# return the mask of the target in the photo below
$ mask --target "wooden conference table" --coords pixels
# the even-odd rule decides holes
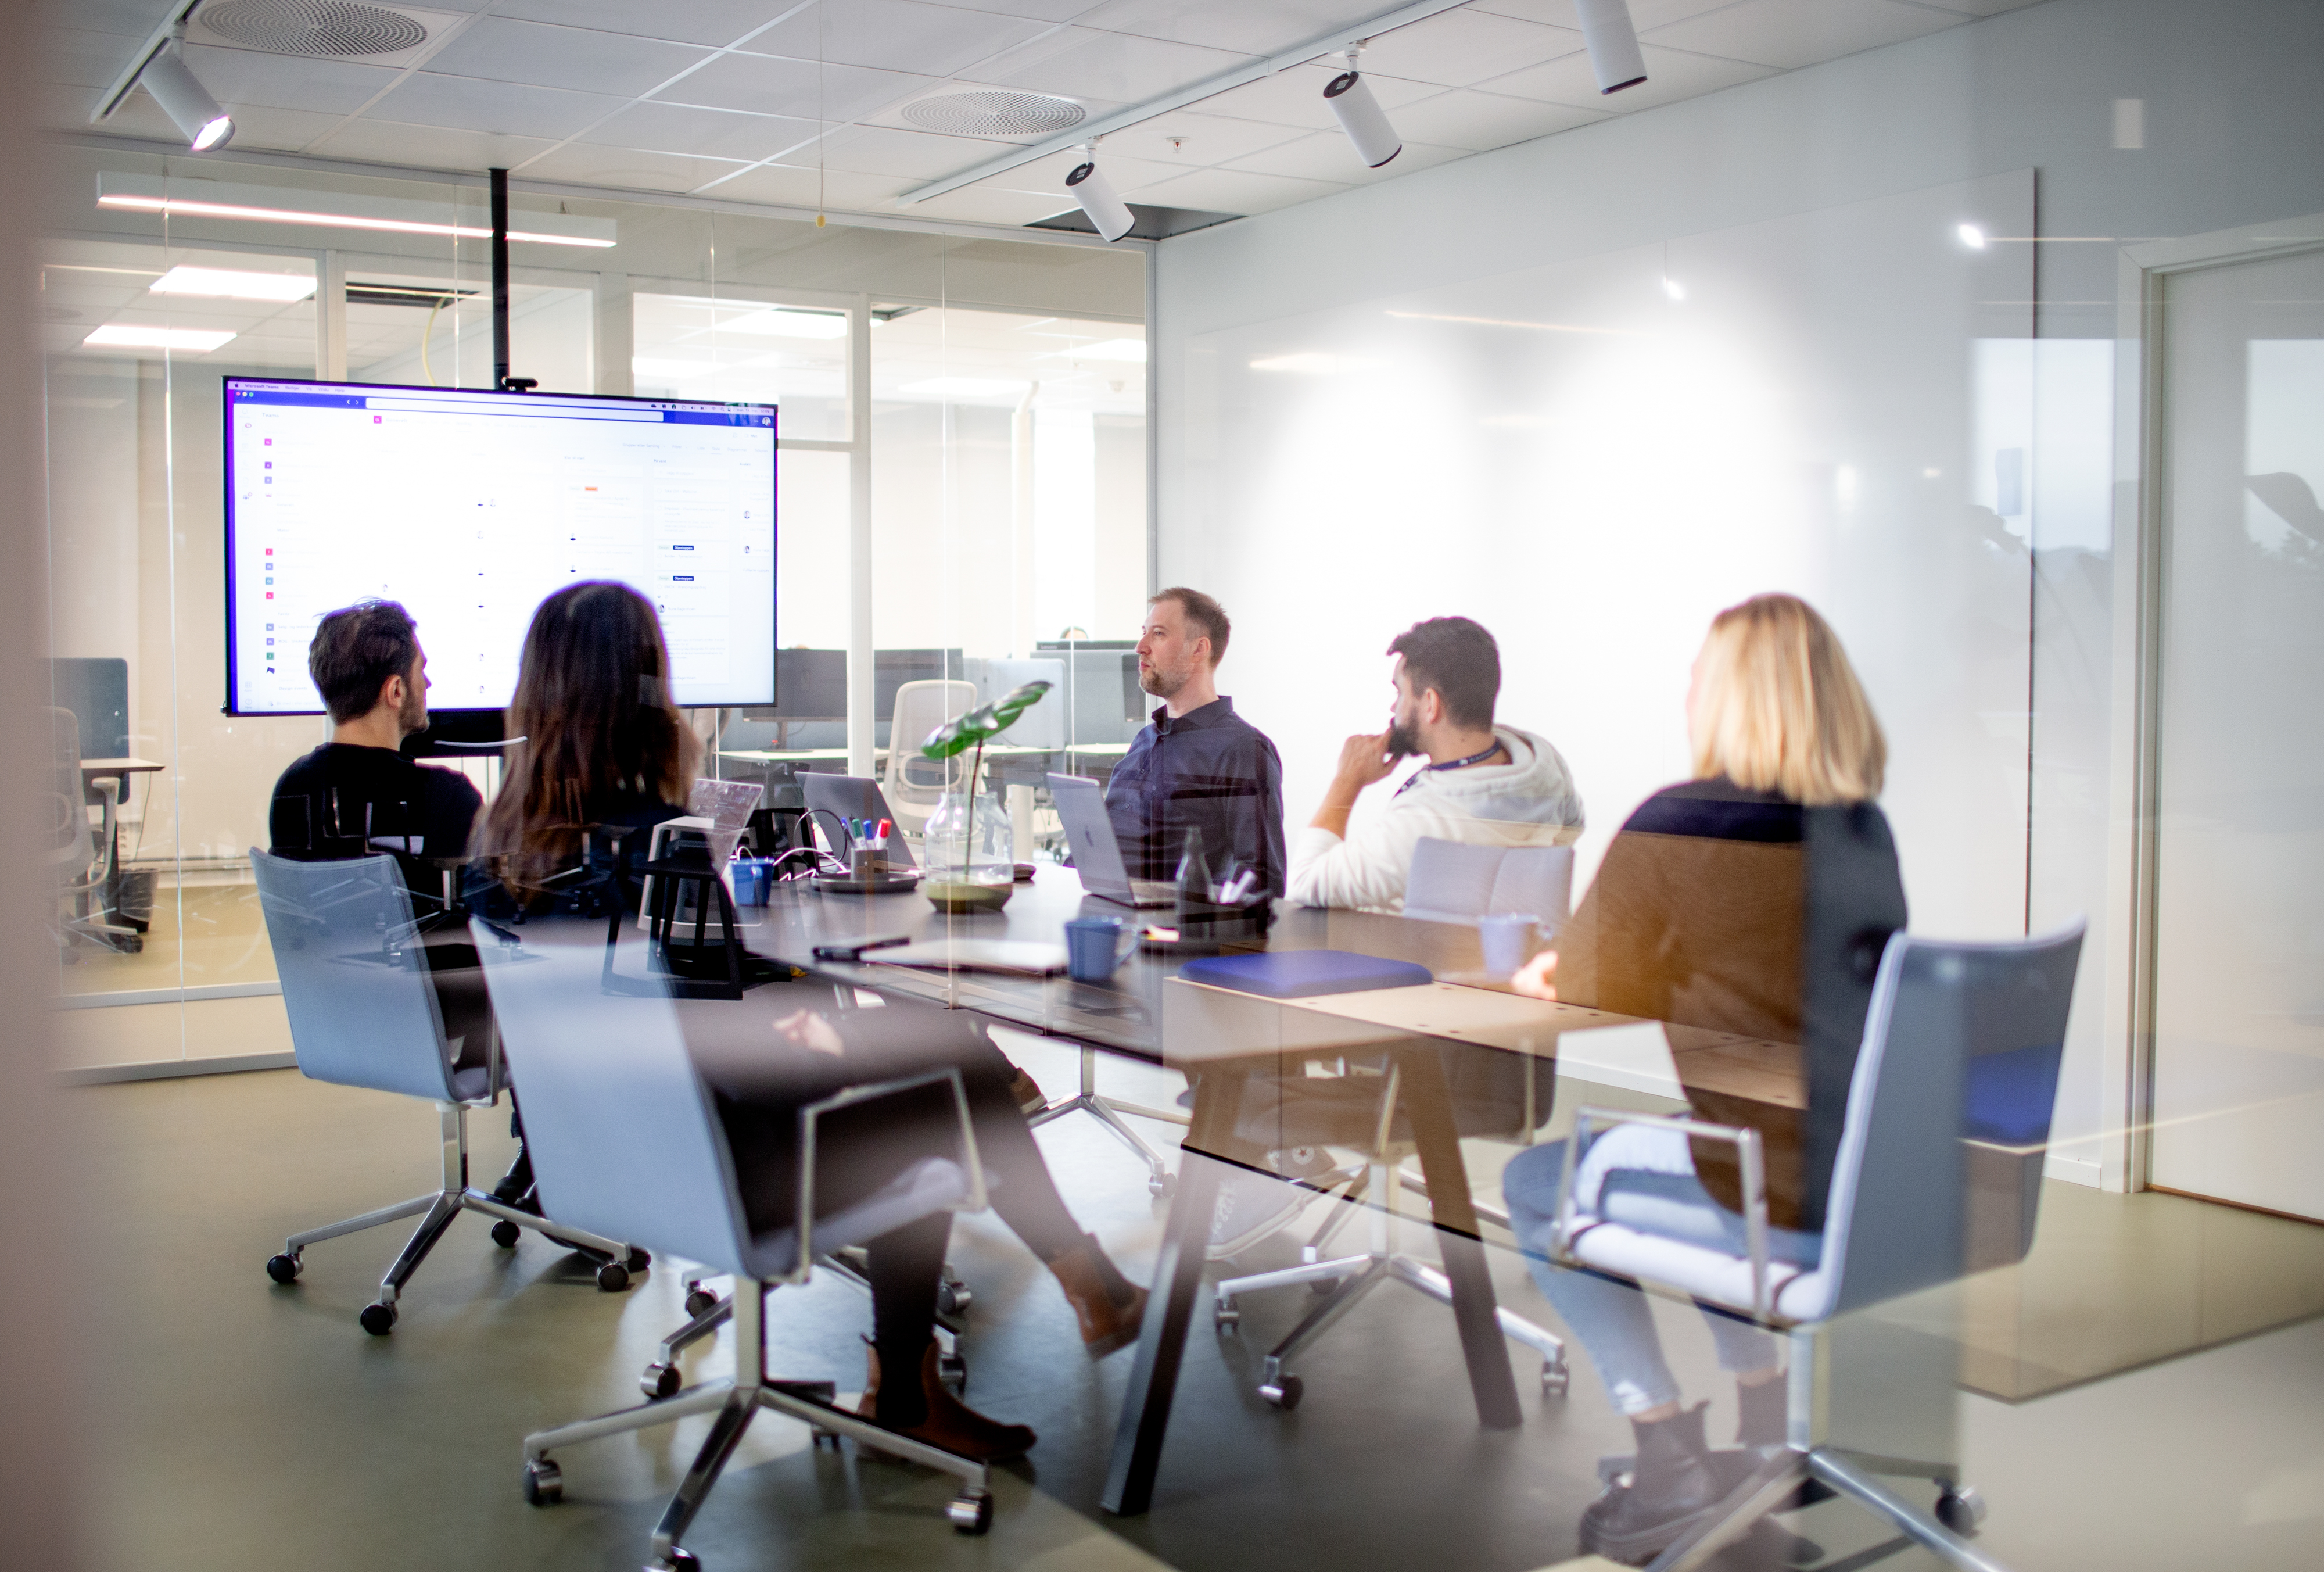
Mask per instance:
[[[1139,913],[1084,894],[1072,870],[1046,866],[996,914],[946,918],[918,892],[869,897],[779,884],[765,908],[742,908],[745,947],[827,981],[950,1008],[1186,1071],[1196,1092],[1181,1166],[1112,1452],[1103,1504],[1115,1514],[1138,1515],[1148,1507],[1189,1327],[1200,1292],[1220,1175],[1231,1166],[1249,1167],[1252,1143],[1235,1131],[1246,1088],[1255,1077],[1297,1074],[1311,1059],[1360,1052],[1392,1061],[1399,1075],[1398,1096],[1421,1165],[1480,1421],[1489,1429],[1515,1428],[1522,1419],[1465,1169],[1445,1069],[1447,1052],[1555,1061],[1562,1035],[1646,1024],[1600,1011],[1524,998],[1484,984],[1474,929],[1460,925],[1278,903],[1272,929],[1238,949],[1340,949],[1425,965],[1442,980],[1432,985],[1280,1002],[1178,980],[1185,956],[1139,951],[1104,985],[1012,974],[926,967],[818,958],[814,949],[908,935],[923,941],[1002,939],[1062,945],[1064,922],[1085,914],[1168,922],[1168,913]],[[1670,1050],[1681,1083],[1789,1109],[1804,1106],[1798,1049],[1705,1032],[1673,1032]]]

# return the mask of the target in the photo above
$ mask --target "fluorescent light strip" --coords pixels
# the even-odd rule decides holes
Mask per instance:
[[[152,348],[203,354],[215,350],[237,336],[232,331],[142,326],[126,324],[107,324],[94,330],[83,339],[84,347]]]
[[[368,217],[351,215],[308,212],[110,192],[97,199],[99,207],[152,212],[171,216],[217,217],[252,221],[312,225],[374,231],[489,240],[493,232],[487,227]],[[607,249],[617,244],[614,240],[512,231],[508,237],[511,241]]]

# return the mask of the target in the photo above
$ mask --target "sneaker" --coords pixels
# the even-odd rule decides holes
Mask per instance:
[[[1222,1176],[1207,1257],[1213,1262],[1232,1257],[1293,1225],[1317,1193],[1303,1186],[1240,1169]]]
[[[1028,1118],[1039,1113],[1047,1106],[1047,1096],[1029,1074],[1020,1067],[1013,1067],[1014,1075],[1009,1087],[1010,1095]]]

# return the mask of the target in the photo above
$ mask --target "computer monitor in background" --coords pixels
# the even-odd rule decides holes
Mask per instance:
[[[776,704],[746,710],[746,719],[783,721],[844,721],[846,717],[846,652],[843,650],[785,649],[777,651],[775,667]]]
[[[1074,745],[1127,742],[1134,739],[1154,701],[1145,694],[1138,682],[1136,644],[1131,641],[1047,641],[1036,643],[1036,652],[1042,657],[1061,658],[1065,663],[1065,711]]]
[[[885,727],[892,717],[897,689],[910,681],[965,679],[966,671],[961,648],[877,649],[874,655],[874,717],[876,725]]]

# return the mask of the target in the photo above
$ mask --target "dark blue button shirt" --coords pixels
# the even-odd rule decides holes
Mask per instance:
[[[1163,881],[1176,876],[1189,828],[1200,828],[1204,857],[1214,875],[1224,873],[1228,860],[1259,872],[1257,888],[1271,897],[1283,894],[1287,874],[1279,754],[1268,737],[1234,713],[1231,698],[1222,698],[1175,719],[1158,707],[1111,776],[1106,794],[1109,814],[1130,877]]]

